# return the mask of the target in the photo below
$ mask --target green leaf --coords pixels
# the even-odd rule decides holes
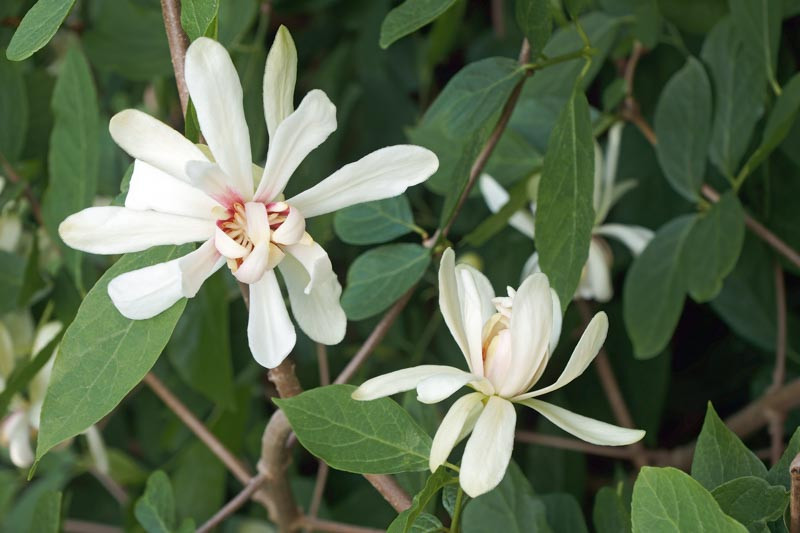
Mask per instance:
[[[767,470],[764,465],[719,418],[713,407],[709,401],[705,420],[695,448],[691,471],[692,477],[708,489],[712,490],[724,483],[743,476],[753,476],[764,478],[767,474]]]
[[[347,275],[347,285],[341,300],[342,306],[350,320],[361,320],[377,314],[387,308],[421,279],[430,262],[430,251],[420,245],[409,243],[400,243],[387,245],[372,249],[359,256],[351,265]]]
[[[469,506],[464,509],[462,520],[462,527],[463,533],[484,533],[489,531],[506,532],[522,532],[533,531],[543,533],[549,533],[551,530],[547,522],[547,511],[543,502],[534,495],[529,483],[516,464],[512,460],[503,480],[498,487],[488,493],[471,500]]]
[[[538,58],[549,39],[552,32],[552,19],[549,0],[515,0],[515,13],[517,22],[528,40],[531,48],[531,58],[535,59]]]
[[[724,513],[712,495],[696,481],[683,472],[671,467],[664,468],[644,467],[640,472],[634,486],[632,505],[632,524],[634,533],[673,533],[677,531],[716,531],[730,533],[746,533],[747,529],[738,522]]]
[[[554,493],[539,496],[545,505],[547,514],[547,522],[554,533],[588,533],[588,531],[581,508],[575,497],[569,494],[561,493]]]
[[[75,0],[38,0],[34,6],[24,16],[13,36],[6,52],[8,59],[15,61],[20,61],[29,57],[48,43],[64,20],[75,2]]]
[[[419,517],[423,514],[429,503],[444,486],[458,483],[458,479],[453,477],[451,473],[442,465],[438,470],[429,476],[422,490],[413,497],[411,507],[400,513],[396,519],[392,522],[387,530],[387,533],[406,533],[413,530],[412,526],[417,523]]]
[[[693,57],[689,57],[684,67],[672,76],[663,89],[656,108],[654,126],[657,137],[656,152],[659,163],[667,179],[675,190],[691,201],[697,201],[704,178],[711,131],[711,89],[709,81],[702,64]]]
[[[418,516],[409,529],[409,533],[440,533],[445,530],[440,520],[435,516],[428,513],[423,513]]]
[[[457,0],[405,0],[402,4],[391,10],[385,18],[381,26],[379,43],[381,48],[385,49],[399,39],[419,29],[433,21],[448,10]]]
[[[760,65],[765,77],[770,80],[775,80],[775,73],[781,29],[782,7],[781,2],[776,2],[772,0],[729,0],[732,21],[737,32],[741,37],[748,51]]]
[[[135,517],[147,533],[172,533],[176,522],[174,497],[173,490],[168,477],[163,471],[157,470],[148,478],[145,492],[137,501],[134,507]]]
[[[415,227],[409,202],[404,194],[396,197],[359,204],[337,211],[334,216],[334,229],[338,237],[343,241],[349,244],[359,245],[374,244],[386,242],[413,231]]]
[[[477,228],[464,237],[464,243],[477,247],[482,245],[508,225],[509,220],[515,213],[521,209],[526,209],[529,203],[528,192],[529,180],[525,179],[515,184],[513,188],[509,191],[509,201],[497,212],[493,214],[482,222]]]
[[[25,270],[26,270],[26,259],[17,255],[0,249],[0,292],[3,296],[0,300],[0,313],[4,313],[12,310],[17,307],[18,298],[22,288]]]
[[[233,392],[234,388],[229,333],[228,298],[223,277],[224,271],[207,279],[195,297],[188,301],[184,312],[177,324],[168,344],[167,353],[170,361],[181,377],[188,385],[208,398],[213,402],[224,407],[233,406]]]
[[[771,467],[767,474],[766,479],[771,485],[782,486],[788,491],[791,487],[790,464],[797,454],[800,453],[800,428],[797,428],[792,436],[783,453],[779,461]]]
[[[683,266],[684,249],[689,238],[696,219],[695,215],[684,215],[669,222],[660,229],[646,248],[634,261],[626,277],[623,291],[624,321],[633,345],[635,356],[639,358],[648,358],[659,354],[668,343],[680,317],[686,290],[686,272]]]
[[[396,402],[386,397],[371,401],[357,401],[350,398],[355,387],[347,385],[333,385],[310,390],[289,399],[273,400],[285,413],[301,444],[312,453],[336,469],[357,473],[388,474],[424,470],[428,468],[431,439]]]
[[[152,249],[141,253],[125,255],[106,272],[89,292],[82,303],[74,320],[66,330],[55,361],[51,381],[44,401],[37,447],[37,460],[55,445],[83,431],[109,413],[141,380],[151,368],[166,344],[184,308],[186,301],[181,300],[159,315],[149,320],[129,320],[120,314],[108,296],[107,286],[112,279],[123,273],[180,257],[189,251],[190,247],[167,246]]]
[[[622,484],[620,483],[616,488],[608,487],[603,487],[596,493],[593,510],[593,522],[597,533],[630,533],[632,529],[630,510],[623,497],[622,492]]]
[[[704,43],[701,56],[709,68],[714,87],[714,114],[709,151],[710,159],[724,175],[730,178],[736,175],[741,159],[748,147],[755,125],[762,114],[766,87],[762,66],[752,55],[747,53],[741,38],[730,18],[727,17],[714,26]]]
[[[67,52],[53,92],[52,105],[54,116],[54,124],[50,139],[50,147],[48,157],[49,183],[42,202],[42,215],[49,234],[60,246],[66,267],[76,281],[78,289],[82,289],[81,268],[81,253],[65,245],[58,235],[58,226],[68,216],[92,204],[97,187],[99,160],[98,140],[99,136],[99,121],[98,98],[88,64],[79,47],[73,46]]]
[[[744,165],[737,178],[741,182],[751,172],[761,164],[780,144],[789,133],[800,109],[800,73],[796,73],[784,87],[768,117],[761,143]]]
[[[46,491],[38,498],[30,527],[30,533],[58,533],[61,529],[61,510],[62,496],[61,492],[55,491]]]
[[[28,98],[24,81],[20,67],[9,61],[4,57],[0,57],[0,77],[3,81],[0,85],[0,154],[8,161],[12,163],[17,161],[21,154],[24,144],[28,127]]]
[[[542,270],[549,278],[551,287],[556,291],[564,309],[572,299],[586,261],[594,222],[593,196],[594,186],[594,154],[592,130],[588,103],[582,92],[576,91],[562,110],[551,134],[544,160],[541,180],[538,188],[536,226],[536,243]]]
[[[783,487],[770,486],[768,482],[759,477],[747,476],[731,480],[713,489],[712,494],[724,512],[744,525],[752,532],[761,532],[766,530],[766,523],[781,518],[789,502],[789,495]]]
[[[523,70],[512,59],[496,57],[471,63],[459,71],[448,83],[427,111],[420,125],[408,133],[413,143],[427,147],[436,153],[440,162],[439,169],[425,184],[436,192],[447,196],[440,218],[442,226],[451,220],[455,207],[467,184],[472,164],[494,128],[504,105],[515,86],[523,78]]]
[[[181,24],[187,35],[191,41],[206,35],[218,13],[219,5],[219,0],[183,0],[181,3]]]
[[[58,334],[45,346],[38,353],[35,358],[28,360],[24,362],[18,361],[10,376],[5,376],[5,385],[0,394],[0,416],[6,413],[8,408],[16,394],[20,393],[33,379],[42,367],[49,361],[60,341],[63,335]]]
[[[720,201],[712,205],[709,210],[698,216],[687,241],[684,260],[689,293],[696,302],[706,302],[716,297],[722,288],[724,280],[735,267],[743,246],[745,230],[744,219],[744,211],[734,191],[729,191],[721,196]]]

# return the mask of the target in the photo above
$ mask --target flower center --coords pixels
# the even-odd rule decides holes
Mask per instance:
[[[228,211],[229,217],[225,219],[218,220],[217,225],[223,232],[235,242],[248,250],[248,252],[252,251],[255,245],[253,238],[248,234],[248,225],[245,205],[240,202],[236,202]],[[288,204],[284,202],[270,202],[265,205],[267,213],[267,225],[270,229],[270,233],[279,229],[289,216],[290,208]]]

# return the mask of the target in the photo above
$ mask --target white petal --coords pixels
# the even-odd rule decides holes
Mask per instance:
[[[487,174],[483,174],[480,179],[479,184],[479,188],[490,210],[494,213],[498,212],[509,201],[509,194],[497,181]],[[524,210],[519,210],[510,217],[509,224],[510,225],[528,237],[533,238],[535,234],[534,227],[534,218],[531,212]]]
[[[467,360],[470,370],[479,375],[483,375],[482,357],[480,364],[473,366],[473,362],[470,356],[470,349],[462,315],[459,294],[459,287],[455,272],[455,255],[452,248],[447,248],[442,255],[438,274],[439,286],[439,304],[442,315],[454,339]]]
[[[110,134],[117,144],[136,160],[140,160],[182,181],[190,182],[185,170],[188,161],[207,161],[206,157],[200,149],[180,133],[158,120],[140,111],[133,109],[127,109],[113,116],[109,123]]]
[[[517,291],[514,298],[510,321],[512,356],[512,367],[507,380],[499,386],[499,393],[503,396],[512,396],[526,391],[528,385],[542,364],[546,364],[550,342],[553,320],[553,304],[550,287],[545,274],[534,274],[525,280]]]
[[[308,154],[325,141],[336,128],[336,109],[322,90],[312,90],[304,98],[297,110],[280,123],[275,133],[271,138],[266,162],[262,178],[255,196],[258,201],[270,202],[282,192],[295,170]]]
[[[259,282],[250,285],[250,310],[248,326],[248,336],[250,349],[256,361],[266,368],[273,368],[279,365],[293,349],[296,341],[296,334],[286,309],[280,289],[274,271],[268,270]]]
[[[291,206],[286,220],[272,233],[272,240],[277,243],[287,245],[292,245],[297,243],[301,240],[305,233],[305,220],[299,210]]]
[[[593,238],[590,242],[588,257],[579,285],[575,292],[577,296],[584,299],[593,299],[599,302],[608,302],[613,296],[613,287],[611,277],[610,265],[611,261],[610,253],[607,248],[607,244],[598,242],[598,238]]]
[[[493,301],[495,294],[494,289],[491,283],[483,273],[471,266],[466,264],[460,264],[455,266],[457,280],[465,279],[463,275],[468,274],[474,284],[474,288],[477,292],[477,296],[480,306],[481,316],[484,322],[490,318],[496,311]]]
[[[194,297],[204,281],[225,263],[217,251],[213,241],[209,240],[196,250],[180,258],[122,274],[111,281],[108,286],[108,293],[112,301],[123,316],[135,320],[147,319],[157,315],[166,310],[183,297]]]
[[[219,253],[226,258],[237,259],[245,257],[249,252],[249,250],[234,240],[218,227],[215,230],[214,243]]]
[[[248,202],[244,205],[247,224],[247,231],[249,239],[256,245],[270,242],[270,231],[268,215],[266,207],[263,203],[257,202]]]
[[[479,280],[483,275],[473,268],[465,265],[458,265],[455,269],[461,318],[463,325],[468,351],[467,362],[472,372],[481,375],[485,375],[482,348],[482,330],[484,324],[491,314],[491,299],[486,300],[487,293],[477,288],[482,284]],[[489,306],[487,315],[487,301]]]
[[[4,378],[7,378],[11,373],[15,365],[16,359],[13,339],[9,331],[9,328],[0,320],[0,393],[4,388]]]
[[[516,418],[514,407],[510,402],[497,396],[491,396],[488,401],[475,426],[465,448],[459,476],[461,486],[468,495],[474,498],[492,490],[502,481],[511,458],[513,449]]]
[[[340,304],[341,287],[333,270],[328,256],[316,242],[309,246],[299,244],[286,248],[287,254],[283,261],[278,265],[288,290],[292,313],[301,329],[314,341],[329,345],[338,344],[344,337],[346,326],[346,316]],[[299,253],[296,257],[293,253]]]
[[[280,123],[293,112],[293,98],[296,80],[297,64],[297,54],[294,42],[286,26],[280,25],[267,57],[263,82],[263,92],[264,110],[269,136],[273,137]]]
[[[242,203],[247,201],[235,187],[235,183],[223,170],[217,163],[204,161],[192,161],[186,164],[186,173],[189,178],[192,185],[197,188],[204,191],[211,197],[223,206],[229,207],[235,203]]]
[[[31,355],[32,358],[36,356],[42,350],[60,333],[64,326],[59,321],[53,321],[45,324],[38,329],[34,338],[32,346]]]
[[[59,225],[59,234],[66,244],[73,248],[90,253],[103,254],[118,254],[144,250],[153,246],[172,244],[176,245],[207,240],[214,234],[215,223],[211,220],[159,213],[152,211],[141,211],[120,207],[110,206],[106,207],[90,207],[68,217]]]
[[[195,107],[200,128],[217,162],[230,179],[234,188],[246,199],[252,198],[253,189],[252,174],[252,162],[249,133],[243,110],[243,91],[237,73],[228,53],[222,45],[211,39],[200,37],[192,43],[186,52],[185,73],[186,81],[192,101]]]
[[[594,171],[593,184],[594,188],[593,193],[593,206],[595,213],[599,212],[602,206],[604,190],[603,177],[604,169],[602,152],[599,145],[596,140],[593,141],[594,153]]]
[[[529,399],[516,402],[534,409],[563,430],[587,442],[599,445],[619,446],[631,444],[640,440],[644,437],[645,431],[620,427],[583,416],[549,403],[534,399]]]
[[[422,147],[410,145],[398,145],[380,149],[365,156],[358,161],[345,166],[315,186],[291,199],[287,202],[299,209],[306,218],[328,213],[351,205],[400,195],[409,187],[422,182],[435,173],[438,167],[438,160],[434,153]]]
[[[454,393],[468,383],[480,380],[480,377],[470,373],[458,370],[457,372],[437,374],[424,379],[416,386],[417,394],[417,400],[423,403],[430,404],[437,403],[448,398]]]
[[[220,204],[201,190],[162,171],[140,160],[134,160],[134,167],[125,201],[125,207],[137,210],[152,210],[164,213],[199,218],[209,218],[212,210]]]
[[[30,442],[30,431],[25,413],[20,410],[9,415],[3,423],[2,429],[3,437],[8,441],[10,458],[13,464],[20,468],[27,468],[33,463],[34,457]]]
[[[549,386],[518,396],[514,400],[536,397],[561,388],[582,374],[594,359],[605,341],[608,329],[608,318],[604,312],[599,312],[591,320],[575,348],[564,370],[555,383]]]
[[[233,273],[237,280],[243,283],[249,284],[253,284],[261,280],[265,273],[269,270],[268,267],[270,259],[270,243],[261,243],[256,245],[250,253],[244,260],[237,270]]]
[[[429,458],[429,468],[433,472],[447,460],[452,450],[473,428],[483,408],[482,400],[486,397],[477,391],[466,395],[455,401],[443,419],[434,437]]]
[[[594,233],[614,238],[618,240],[628,247],[634,256],[639,255],[654,236],[654,232],[650,229],[639,226],[618,224],[604,224],[594,229]]]
[[[108,455],[102,436],[96,426],[92,425],[83,433],[87,440],[90,455],[94,464],[94,467],[100,472],[107,475],[110,473],[110,468]]]
[[[552,314],[553,320],[550,336],[549,352],[548,356],[553,354],[559,342],[563,321],[562,310],[559,297],[555,290],[551,288],[551,293],[553,308]]]
[[[422,381],[433,376],[450,375],[459,375],[465,373],[461,370],[453,367],[442,365],[421,365],[415,367],[403,369],[379,376],[366,381],[351,395],[353,399],[365,401],[388,396],[413,389]]]

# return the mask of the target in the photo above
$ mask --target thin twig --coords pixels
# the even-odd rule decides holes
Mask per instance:
[[[330,384],[330,371],[327,351],[327,347],[321,343],[317,343],[317,358],[319,370],[320,383],[322,386],[326,386]]]
[[[611,408],[618,423],[626,428],[635,429],[635,425],[631,413],[627,406],[614,373],[608,356],[604,348],[601,348],[596,357],[594,365]],[[631,445],[634,455],[634,462],[638,468],[648,465],[648,461],[646,451],[641,441]],[[592,312],[586,300],[579,299],[575,302],[581,315],[584,326],[588,325],[592,317]]]
[[[234,475],[243,484],[248,484],[253,476],[249,471],[218,438],[209,431],[206,427],[151,371],[145,376],[144,381],[153,391],[173,412],[212,452]]]
[[[505,13],[503,0],[491,0],[491,18],[493,30],[496,37],[503,39],[506,33],[505,24]]]
[[[776,343],[775,366],[773,374],[773,380],[770,390],[777,390],[784,383],[786,374],[787,332],[786,319],[786,292],[784,274],[780,263],[776,258],[774,267],[775,275],[776,323]],[[769,431],[771,439],[770,458],[773,465],[778,463],[784,451],[784,424],[787,413],[780,411],[770,412]]]
[[[399,485],[395,479],[387,475],[365,474],[363,475],[393,508],[399,513],[407,509],[411,506],[411,498],[405,490]]]
[[[267,493],[266,503],[270,518],[276,525],[281,533],[293,531],[302,514],[296,504],[286,473],[290,460],[290,451],[285,445],[292,430],[284,411],[278,410],[271,417],[262,436],[262,446],[261,457],[258,463],[259,473],[265,476]]]
[[[800,533],[800,453],[793,460],[790,465],[790,476],[791,480],[790,487],[791,494],[790,505],[790,533]]]
[[[252,496],[259,490],[266,480],[266,475],[259,473],[246,484],[243,490],[232,499],[216,513],[197,529],[197,533],[205,533],[209,532],[249,501]]]
[[[515,435],[516,440],[524,443],[541,445],[551,447],[618,459],[632,459],[634,452],[629,446],[621,447],[603,446],[591,444],[577,439],[537,433],[524,430],[518,430]]]
[[[130,498],[126,490],[109,475],[98,470],[97,468],[91,467],[88,470],[109,493],[117,502],[121,507],[125,507],[129,502]]]
[[[358,526],[325,520],[320,519],[308,516],[303,516],[300,521],[303,526],[313,531],[332,533],[385,533],[384,530]]]
[[[68,533],[122,533],[124,530],[118,527],[81,520],[69,519],[65,519],[62,525],[63,532]]]
[[[162,12],[174,72],[183,115],[185,116],[188,104],[189,96],[184,73],[185,59],[186,52],[189,43],[188,38],[181,25],[181,13],[180,0],[161,0]]]
[[[308,516],[315,519],[318,515],[321,504],[324,494],[325,487],[327,482],[329,471],[329,466],[325,462],[320,460],[318,463],[318,468],[316,476],[315,484],[308,510]]]

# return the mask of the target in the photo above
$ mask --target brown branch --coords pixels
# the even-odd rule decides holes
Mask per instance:
[[[300,523],[305,527],[313,531],[317,531],[331,533],[385,533],[384,530],[357,526],[335,522],[307,516],[301,518]]]
[[[790,489],[791,493],[790,504],[790,533],[800,533],[800,453],[793,460],[790,465],[790,476],[791,480]]]
[[[267,495],[265,502],[271,519],[276,525],[281,533],[293,531],[301,515],[300,511],[295,502],[286,472],[290,461],[290,451],[285,444],[292,430],[284,411],[278,410],[271,417],[262,436],[262,448],[261,457],[258,463],[258,470],[266,479],[266,491]]]
[[[601,348],[595,359],[595,366],[607,399],[617,421],[621,425],[630,429],[636,429],[632,416],[626,404],[605,349]],[[640,440],[630,446],[633,453],[634,462],[638,468],[648,465],[647,453]],[[588,303],[584,300],[578,299],[576,304],[581,316],[585,328],[591,320],[592,312]]]
[[[407,509],[411,506],[411,499],[407,492],[399,485],[395,479],[387,475],[367,474],[363,475],[393,508],[399,513]]]
[[[631,447],[627,446],[622,447],[602,446],[588,443],[581,440],[551,435],[542,434],[524,430],[518,430],[515,435],[515,439],[520,442],[540,445],[579,452],[617,459],[625,459],[632,460],[634,453]]]
[[[770,390],[777,390],[784,383],[786,374],[787,334],[786,320],[787,322],[786,293],[784,274],[780,263],[776,258],[775,263],[775,270],[776,325],[776,353],[775,366],[773,374],[773,380]],[[787,413],[779,411],[769,413],[769,432],[771,440],[770,455],[771,464],[775,465],[779,462],[784,450],[784,425]]]
[[[321,343],[317,343],[317,358],[319,370],[320,382],[321,386],[326,386],[330,384],[330,373],[329,362],[327,352],[327,347]]]
[[[174,73],[182,111],[185,117],[189,98],[184,72],[186,50],[189,44],[188,38],[181,25],[180,4],[180,0],[161,0],[162,12]]]
[[[209,431],[206,427],[151,371],[145,376],[144,381],[151,389],[173,412],[212,452],[234,475],[243,484],[248,484],[253,476],[249,471],[218,438]]]
[[[320,460],[318,463],[318,469],[316,477],[315,484],[308,510],[308,516],[311,518],[317,518],[321,504],[324,494],[325,487],[327,482],[329,471],[329,466],[325,462]]]
[[[199,533],[207,533],[213,530],[213,528],[220,524],[227,518],[248,502],[253,495],[259,490],[266,480],[266,475],[259,473],[247,483],[242,491],[238,494],[196,530]]]
[[[66,533],[123,533],[122,529],[118,527],[81,520],[69,519],[65,519],[62,525],[62,530]]]

